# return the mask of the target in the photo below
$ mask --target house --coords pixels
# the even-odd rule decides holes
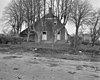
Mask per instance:
[[[27,28],[21,32],[20,35],[22,38],[23,36],[25,40],[27,40],[27,36],[28,30]],[[35,42],[35,34],[36,36],[35,32],[32,31],[30,35],[30,37],[29,41],[34,42]]]
[[[62,43],[66,42],[67,38],[67,32],[65,26],[61,23],[57,17],[57,16],[54,15],[51,8],[49,8],[49,13],[44,16],[39,20],[35,22],[35,27],[34,25],[35,32],[31,32],[31,38],[35,40],[32,40],[36,42],[47,43],[56,43],[54,42],[58,43]],[[28,36],[26,35],[27,33],[27,29],[23,31],[19,34],[23,37]]]

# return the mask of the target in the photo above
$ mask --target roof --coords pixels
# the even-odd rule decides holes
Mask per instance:
[[[20,35],[22,37],[26,35],[27,35],[28,29],[27,27],[26,29],[21,32]],[[35,32],[33,31],[31,31],[31,35],[35,35]]]
[[[64,26],[60,21],[57,16],[55,16],[52,12],[48,11],[50,12],[44,16],[39,20],[38,19],[35,23],[35,29],[38,30],[43,30],[43,29],[45,26],[41,26],[43,25],[43,21],[46,23],[46,28],[47,27],[50,28],[52,27],[53,30],[56,30],[62,27],[64,27]],[[53,21],[56,20],[58,24],[55,26],[54,27]],[[44,20],[45,20],[46,21],[44,21]]]
[[[58,17],[53,14],[53,13],[49,13],[44,16],[41,18],[56,18]]]
[[[44,16],[39,20],[38,19],[35,23],[35,26],[34,26],[36,30],[43,30],[43,27],[46,27],[44,26],[42,26],[42,23],[45,17],[46,21],[46,23],[45,21],[47,28],[52,28],[50,29],[56,30],[62,27],[64,27],[64,26],[59,20],[57,17],[57,16],[54,15],[50,9],[49,12],[49,13]],[[52,23],[52,18],[53,20],[56,19],[58,23],[55,27]],[[22,31],[23,33],[25,32],[23,31]],[[47,21],[47,19],[48,19],[48,20]]]

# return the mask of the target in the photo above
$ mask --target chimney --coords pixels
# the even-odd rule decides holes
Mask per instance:
[[[49,13],[52,13],[52,8],[50,6],[49,11]]]

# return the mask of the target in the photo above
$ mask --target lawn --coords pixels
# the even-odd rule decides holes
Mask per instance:
[[[88,55],[82,54],[84,53],[78,54],[70,53],[70,47],[69,50],[67,45],[67,48],[61,48],[59,47],[63,47],[60,45],[58,46],[54,45],[55,47],[53,48],[49,45],[50,46],[44,45],[42,45],[38,46],[38,44],[26,43],[19,45],[0,45],[0,79],[3,80],[100,80],[100,60],[98,60],[94,62],[90,61],[91,57]],[[64,47],[64,44],[63,46]]]
[[[74,50],[74,49],[65,44],[38,44],[30,42],[28,43],[23,43],[20,45],[21,44],[13,45],[0,45],[0,52],[14,54],[12,53],[21,52],[32,52],[39,53],[39,56],[44,57],[42,56],[47,57],[52,57],[61,59],[72,60],[78,60],[93,61],[100,61],[100,53],[99,55],[100,51],[100,48],[97,46],[92,47],[88,45],[83,45],[79,46],[79,52],[78,50],[76,54]]]
[[[74,54],[73,48],[72,50],[69,46],[58,44],[60,45],[53,45],[53,46],[49,44],[48,45],[29,43],[24,43],[20,45],[19,44],[15,45],[0,45],[0,79],[3,80],[100,80],[100,57],[99,55],[94,58],[93,56],[88,55],[83,52],[82,53]],[[94,60],[95,59],[97,60]]]

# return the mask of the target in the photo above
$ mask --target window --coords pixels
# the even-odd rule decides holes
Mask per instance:
[[[44,31],[42,34],[42,40],[47,40],[47,31]]]
[[[46,35],[46,32],[43,32],[43,35]]]
[[[60,30],[57,34],[57,40],[61,40],[61,33]]]

